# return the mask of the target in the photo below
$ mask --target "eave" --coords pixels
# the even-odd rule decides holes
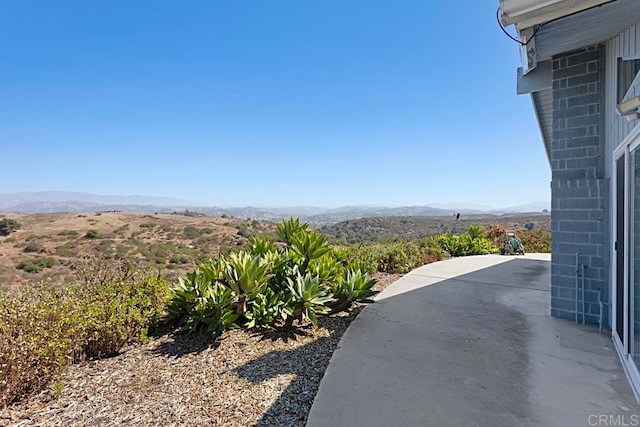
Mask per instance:
[[[509,0],[500,0],[501,16],[501,20],[505,26],[515,24],[519,29],[523,29],[575,13],[603,4],[610,2],[612,0]]]

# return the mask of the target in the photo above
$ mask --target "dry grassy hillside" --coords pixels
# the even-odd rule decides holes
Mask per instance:
[[[80,257],[91,255],[109,258],[134,259],[142,265],[161,266],[174,276],[191,271],[196,263],[231,248],[244,246],[253,234],[271,234],[275,228],[272,224],[255,221],[247,221],[234,218],[193,216],[162,214],[155,215],[117,212],[102,212],[104,213],[0,214],[0,219],[7,218],[20,222],[20,228],[7,236],[0,236],[0,286],[9,287],[26,282],[43,281],[55,284],[62,284],[72,279],[71,264]]]

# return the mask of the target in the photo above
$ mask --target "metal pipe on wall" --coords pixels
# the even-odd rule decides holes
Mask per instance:
[[[575,275],[576,273],[575,280],[575,323],[578,323],[578,312],[579,290],[579,260],[580,252],[576,252],[575,259]]]

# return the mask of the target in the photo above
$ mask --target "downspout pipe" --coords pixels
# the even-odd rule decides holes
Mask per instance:
[[[580,267],[581,286],[582,304],[582,322],[583,326],[586,322],[585,321],[585,311],[586,313],[585,306],[585,276],[584,278],[585,274],[584,275],[585,269],[585,265],[582,264],[578,267]]]
[[[575,259],[575,319],[575,323],[578,323],[578,314],[579,294],[579,258],[581,254],[580,252],[576,252]]]

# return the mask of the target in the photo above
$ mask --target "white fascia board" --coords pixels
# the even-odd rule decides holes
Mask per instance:
[[[611,0],[508,0],[500,0],[500,5],[502,13],[501,19],[504,25],[508,25],[515,24],[519,31],[559,18],[593,7],[607,3]]]

